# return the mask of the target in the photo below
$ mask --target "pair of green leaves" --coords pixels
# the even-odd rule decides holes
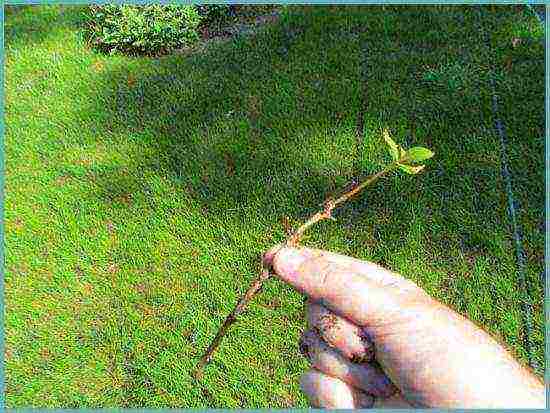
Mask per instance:
[[[398,167],[405,172],[409,174],[417,174],[423,170],[425,166],[419,164],[428,159],[434,156],[434,153],[430,150],[424,147],[413,147],[407,150],[399,145],[391,138],[387,129],[385,129],[383,133],[384,139],[389,148],[390,154],[394,162],[396,162]]]

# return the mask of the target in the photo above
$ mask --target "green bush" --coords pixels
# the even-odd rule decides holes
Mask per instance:
[[[104,52],[113,53],[118,52],[136,55],[159,55],[169,53],[175,49],[191,45],[197,41],[199,37],[197,29],[201,22],[201,17],[197,8],[192,5],[148,5],[144,6],[126,5],[97,5],[89,7],[86,29],[88,39],[93,47]]]
[[[227,19],[231,13],[233,6],[229,5],[217,4],[210,5],[197,5],[196,7],[198,11],[204,22],[218,22],[223,21]]]

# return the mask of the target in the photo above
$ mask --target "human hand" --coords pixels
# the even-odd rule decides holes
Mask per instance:
[[[265,254],[264,260],[271,265],[277,276],[308,297],[308,331],[303,335],[300,347],[314,368],[302,376],[301,386],[314,407],[340,408],[394,407],[487,408],[545,408],[544,386],[540,380],[516,361],[507,351],[480,328],[431,297],[415,284],[399,275],[372,263],[329,252],[304,248],[275,248]]]

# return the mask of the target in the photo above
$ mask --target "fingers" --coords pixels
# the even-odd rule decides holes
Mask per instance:
[[[301,377],[300,384],[302,390],[306,395],[311,405],[317,408],[341,409],[358,408],[370,408],[373,404],[374,398],[348,385],[339,379],[328,376],[316,370],[310,370]]]
[[[312,367],[332,377],[337,378],[352,386],[375,396],[384,397],[388,397],[398,391],[389,379],[377,365],[366,363],[359,364],[351,362],[336,350],[330,347],[320,339],[318,335],[312,331],[307,331],[302,337],[300,341],[300,350],[309,361]]]
[[[371,361],[374,356],[374,347],[361,327],[350,322],[346,319],[335,314],[320,304],[308,300],[308,327],[317,332],[320,338],[332,347],[336,348],[341,352],[343,356],[349,359],[354,363],[359,363]]]
[[[271,251],[265,255],[266,260],[272,259],[271,264],[277,276],[311,298],[315,301],[321,301],[326,306],[361,326],[370,326],[382,324],[390,317],[399,313],[404,302],[408,300],[429,300],[428,296],[413,283],[375,264],[324,251],[305,248],[285,248],[278,249],[276,255]]]

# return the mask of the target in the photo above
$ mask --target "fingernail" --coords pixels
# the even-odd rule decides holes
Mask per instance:
[[[262,260],[263,264],[269,267],[272,265],[274,257],[278,253],[282,246],[282,244],[278,244],[280,245],[276,245],[266,252],[264,254]]]
[[[304,249],[290,248],[282,248],[276,255],[273,260],[273,266],[276,273],[283,280],[292,284],[298,279],[300,278],[298,272],[304,261],[308,258]]]

